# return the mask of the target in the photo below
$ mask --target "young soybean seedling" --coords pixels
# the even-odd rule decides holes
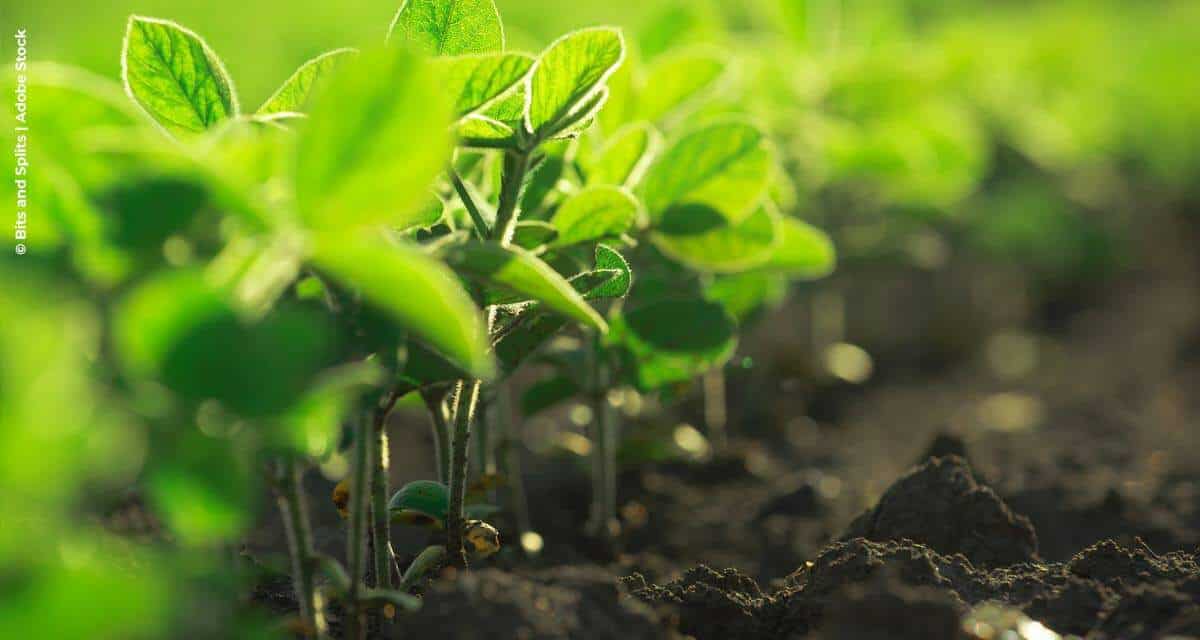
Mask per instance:
[[[236,297],[247,291],[246,311],[262,315],[283,302],[322,309],[343,332],[341,353],[347,365],[369,365],[382,374],[365,385],[370,387],[397,376],[402,344],[410,332],[475,379],[489,378],[494,370],[481,312],[448,265],[403,236],[405,231],[431,222],[427,188],[450,159],[452,107],[437,86],[436,72],[420,55],[401,45],[356,56],[338,51],[303,66],[254,116],[241,114],[232,84],[215,54],[197,35],[170,22],[134,17],[130,22],[122,59],[127,92],[159,126],[179,142],[187,159],[238,217],[234,238],[213,263]],[[329,569],[340,597],[347,601],[347,635],[361,637],[366,609],[384,604],[411,609],[415,600],[390,588],[384,424],[397,395],[387,384],[381,392],[363,394],[359,387],[340,394],[355,416],[351,472],[347,495],[347,570]],[[322,633],[313,577],[314,566],[332,567],[311,552],[295,459],[282,465],[280,499],[289,533],[297,595],[306,626]],[[368,530],[374,531],[376,585],[369,589],[363,584]],[[376,526],[367,527],[368,494],[374,494]],[[392,151],[415,140],[424,141],[401,158]],[[307,108],[316,85],[320,86],[304,119],[295,110]],[[265,190],[264,183],[286,186]]]
[[[448,218],[433,229],[436,239],[430,245],[434,253],[477,284],[476,298],[487,310],[487,329],[505,372],[510,372],[530,350],[502,349],[503,344],[522,339],[534,346],[565,327],[568,318],[603,334],[607,323],[585,302],[597,282],[568,280],[577,273],[563,273],[522,245],[520,216],[543,205],[532,195],[538,170],[550,162],[561,141],[573,138],[593,120],[607,96],[606,80],[624,60],[624,42],[618,30],[607,28],[585,29],[562,36],[536,57],[503,51],[503,29],[493,3],[415,2],[406,3],[394,19],[389,42],[409,41],[438,56],[433,60],[454,99],[460,154],[446,175],[447,197],[456,199],[466,216]],[[437,358],[421,355],[407,364],[403,378],[410,389],[419,390],[430,407],[435,428],[449,422],[451,452],[447,458],[449,491],[446,523],[448,559],[463,565],[464,505],[468,443],[482,381],[458,375]],[[463,12],[448,30],[428,16]],[[485,164],[499,167],[494,190]],[[443,415],[439,396],[447,398],[448,416]],[[468,160],[483,155],[486,161],[468,165]],[[458,231],[459,222],[469,224],[471,232]]]
[[[619,529],[616,513],[616,453],[619,424],[609,401],[610,392],[626,383],[643,392],[664,391],[721,367],[736,350],[736,318],[742,307],[762,304],[766,299],[746,299],[768,288],[752,288],[731,299],[714,283],[758,279],[769,281],[818,277],[832,268],[832,246],[822,232],[780,213],[770,192],[774,161],[772,148],[759,128],[734,116],[717,116],[683,127],[683,115],[703,108],[722,82],[725,56],[706,48],[676,52],[653,62],[643,74],[633,68],[610,104],[633,123],[603,112],[601,130],[592,130],[565,178],[564,200],[547,221],[562,237],[575,237],[579,218],[598,226],[602,208],[610,219],[625,215],[609,194],[607,208],[597,204],[613,190],[627,195],[636,224],[621,227],[623,241],[638,248],[632,256],[641,283],[608,313],[612,329],[607,338],[584,340],[581,352],[549,352],[541,359],[557,372],[528,390],[522,401],[527,415],[577,395],[587,400],[592,410],[593,504],[588,528],[596,537],[611,539]],[[664,145],[660,128],[668,128],[668,142]]]

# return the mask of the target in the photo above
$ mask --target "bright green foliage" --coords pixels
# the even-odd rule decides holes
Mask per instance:
[[[437,56],[488,53],[502,51],[504,47],[504,32],[499,13],[493,0],[405,0],[395,16],[389,29],[389,39],[408,43],[425,53]]]
[[[344,48],[328,52],[305,63],[281,85],[279,89],[258,109],[257,114],[266,114],[300,112],[305,110],[319,82],[339,66],[341,62],[357,53],[354,49]]]
[[[419,212],[423,191],[444,167],[449,154],[449,110],[444,90],[426,62],[414,53],[400,46],[367,53],[343,65],[313,106],[309,122],[304,125],[297,145],[295,186],[299,210],[306,226],[326,231],[366,225],[408,226],[420,221]]]
[[[534,57],[519,53],[496,53],[436,58],[431,62],[443,91],[455,97],[454,110],[456,116],[461,117],[475,111],[513,87],[525,76],[534,62]]]
[[[462,143],[468,146],[503,146],[504,142],[510,140],[514,134],[514,130],[504,122],[479,114],[470,114],[458,122],[455,129],[455,134]]]
[[[755,314],[767,307],[774,306],[783,301],[788,291],[788,282],[785,276],[759,271],[730,274],[723,274],[714,277],[704,285],[703,294],[705,299],[718,303],[741,325]]]
[[[597,244],[596,249],[594,273],[610,276],[599,285],[584,291],[585,298],[621,298],[627,296],[633,284],[633,278],[630,266],[622,255],[605,244]]]
[[[158,380],[185,400],[196,403],[211,399],[221,402],[227,408],[250,418],[275,415],[285,410],[311,384],[318,371],[329,364],[332,343],[329,328],[321,318],[299,311],[281,310],[251,324],[240,319],[222,293],[212,289],[198,272],[187,271],[164,274],[140,286],[124,300],[117,314],[116,347],[130,374]]]
[[[512,244],[532,251],[537,251],[545,248],[557,238],[559,233],[555,226],[547,222],[539,220],[518,221],[512,240]]]
[[[661,135],[648,123],[637,123],[618,130],[597,153],[596,158],[585,164],[584,169],[588,184],[606,184],[620,186],[631,186],[639,180],[661,144]]]
[[[366,300],[377,306],[457,365],[478,377],[489,378],[493,371],[480,314],[451,271],[444,265],[413,248],[369,238],[352,236],[326,236],[317,239],[313,250],[313,263],[344,285],[359,290]]]
[[[744,271],[765,264],[771,257],[778,238],[779,215],[767,206],[760,206],[753,214],[735,223],[711,208],[701,205],[684,205],[669,208],[659,222],[652,237],[656,245],[667,255],[690,267],[703,271],[724,272]]]
[[[470,243],[448,247],[443,257],[448,264],[472,277],[519,295],[539,301],[547,307],[603,332],[607,330],[606,323],[572,286],[547,264],[525,250],[515,247],[502,247],[495,244]]]
[[[238,114],[239,108],[235,89],[220,59],[198,35],[172,22],[137,16],[129,19],[122,55],[122,70],[127,93],[159,124],[174,136],[201,133]]]
[[[762,267],[766,270],[784,274],[791,278],[813,279],[823,277],[831,273],[836,265],[836,252],[831,240],[824,232],[803,221],[781,215],[779,222],[778,238],[770,257]]]
[[[237,449],[239,442],[226,438],[212,438],[192,428],[178,437],[170,453],[173,464],[155,464],[149,475],[149,497],[157,513],[161,514],[172,532],[183,544],[191,546],[210,546],[234,539],[252,523],[251,510],[253,501],[247,451]]]
[[[751,125],[738,122],[724,122],[709,125],[690,131],[670,144],[649,168],[638,192],[642,197],[652,224],[660,223],[669,207],[700,205],[705,206],[736,222],[753,213],[766,192],[770,172],[771,156],[763,133]]]
[[[539,135],[549,130],[560,130],[590,110],[589,102],[601,88],[606,78],[620,65],[624,58],[624,43],[619,30],[608,28],[589,28],[567,34],[552,44],[537,60],[530,78],[529,97],[525,113],[526,126],[529,133]]]
[[[714,51],[702,50],[692,50],[666,56],[657,60],[649,67],[643,84],[644,88],[638,95],[638,117],[651,121],[658,121],[696,101],[707,93],[711,93],[725,72],[726,68],[726,57]]]
[[[640,205],[630,193],[618,187],[606,186],[598,186],[585,189],[567,199],[557,210],[549,222],[558,232],[557,238],[549,244],[553,248],[557,248],[614,237],[627,232],[637,219]]]
[[[622,313],[613,319],[609,340],[621,346],[626,351],[633,384],[644,390],[654,390],[668,384],[685,381],[707,370],[725,363],[733,355],[736,345],[735,327],[732,320],[720,305],[703,300],[685,299],[664,299]]]

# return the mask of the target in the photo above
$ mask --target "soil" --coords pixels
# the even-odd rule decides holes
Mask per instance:
[[[1080,294],[1071,305],[1026,305],[1018,314],[941,318],[955,290],[971,296],[1005,291],[1004,267],[946,269],[964,282],[929,282],[949,276],[914,273],[902,276],[907,292],[932,291],[939,305],[917,295],[907,304],[927,308],[925,320],[885,337],[849,327],[845,338],[878,355],[869,383],[809,382],[800,361],[810,334],[802,301],[763,320],[765,336],[741,349],[756,365],[729,378],[731,444],[724,451],[695,460],[626,465],[618,492],[625,527],[617,551],[596,544],[580,533],[587,515],[588,481],[581,459],[566,454],[525,456],[532,526],[547,542],[539,556],[528,558],[519,553],[512,522],[499,519],[506,549],[462,575],[438,577],[424,588],[425,607],[377,637],[514,638],[796,638],[855,639],[1044,638],[1035,622],[1059,634],[1098,639],[1200,637],[1200,443],[1195,431],[1200,409],[1200,269],[1191,253],[1197,233],[1186,226],[1162,229],[1139,269],[1106,283],[1103,293]],[[393,485],[430,475],[427,427],[419,417],[401,417],[392,428]],[[341,556],[342,527],[326,497],[331,484],[316,473],[308,480],[320,549]],[[996,336],[1014,327],[1035,350],[1036,364],[1016,374],[996,368]],[[897,286],[895,277],[873,279],[852,271],[839,276],[848,312],[879,296],[854,283]],[[256,560],[283,550],[277,518],[268,511],[245,551]],[[275,613],[291,608],[286,580],[263,578],[254,599]],[[402,566],[427,542],[426,534],[395,528]],[[701,425],[699,402],[684,406],[679,419]],[[630,418],[626,432],[656,428],[651,419]],[[888,344],[923,344],[919,356],[888,348]],[[904,309],[893,314],[905,319],[922,312]]]

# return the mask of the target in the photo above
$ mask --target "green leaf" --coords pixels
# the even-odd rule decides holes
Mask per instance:
[[[518,221],[512,240],[512,244],[530,251],[538,250],[552,242],[558,235],[557,229],[549,223],[538,220]]]
[[[564,328],[568,322],[560,315],[543,313],[533,309],[525,312],[533,314],[530,319],[506,334],[496,343],[495,350],[497,358],[505,372],[512,372],[544,343]]]
[[[462,146],[481,148],[506,148],[515,147],[516,143],[514,136],[515,131],[505,123],[480,114],[471,114],[458,121],[455,127],[455,134]]]
[[[342,48],[325,53],[305,63],[279,87],[277,91],[257,110],[256,114],[265,114],[303,112],[307,106],[318,82],[333,70],[345,59],[356,54],[357,50],[349,48]]]
[[[597,244],[595,254],[595,268],[571,278],[570,282],[586,299],[621,298],[628,294],[632,286],[632,273],[628,263],[621,254],[604,244]]]
[[[539,134],[558,125],[563,120],[571,116],[600,89],[608,76],[615,71],[624,59],[624,43],[620,30],[599,27],[576,31],[559,38],[537,59],[529,81],[529,99],[525,108],[525,123],[529,133]]]
[[[661,144],[661,136],[653,126],[647,123],[634,123],[617,131],[607,143],[599,150],[595,159],[585,165],[585,170],[588,184],[606,184],[620,186],[633,186],[638,183]]]
[[[729,314],[741,324],[755,312],[769,305],[775,305],[783,301],[787,293],[787,279],[781,275],[760,271],[716,276],[704,286],[704,297],[722,305]]]
[[[735,325],[720,304],[703,300],[687,299],[669,299],[655,302],[617,315],[613,320],[609,341],[622,346],[633,371],[633,381],[641,390],[653,390],[672,383],[686,381],[712,368],[723,365],[734,353],[736,346]]]
[[[173,22],[134,15],[128,22],[122,54],[122,74],[127,94],[170,134],[183,135],[201,133],[240,112],[235,89],[220,59],[198,35]]]
[[[779,239],[769,259],[761,268],[782,274],[791,278],[806,279],[817,279],[830,274],[836,266],[836,251],[830,238],[821,230],[801,220],[785,216],[780,216]]]
[[[494,365],[487,351],[487,343],[482,315],[452,272],[439,262],[415,248],[354,234],[317,237],[311,258],[315,264],[344,285],[358,289],[364,298],[394,317],[398,322],[458,366],[480,378],[490,378],[494,371]]]
[[[515,247],[503,247],[495,244],[470,243],[448,247],[443,257],[447,263],[460,272],[491,285],[497,286],[540,302],[549,308],[603,332],[608,330],[606,324],[599,315],[565,279],[544,262],[525,250]]]
[[[659,58],[649,67],[644,83],[645,89],[639,95],[637,117],[656,122],[673,115],[703,95],[712,92],[725,72],[727,57],[712,51],[694,50]]]
[[[493,0],[405,0],[395,16],[389,28],[388,39],[397,38],[414,46],[426,54],[435,56],[489,53],[503,50],[505,38],[499,12]]]
[[[560,232],[557,238],[551,245],[554,249],[616,236],[626,232],[635,222],[639,214],[640,206],[636,198],[626,190],[612,186],[595,186],[586,188],[570,197],[557,210],[549,222]]]
[[[770,208],[761,205],[752,215],[735,224],[716,211],[703,205],[675,206],[667,210],[651,237],[656,246],[666,255],[688,267],[702,271],[729,273],[743,271],[762,265],[771,258],[779,236],[779,216]]]
[[[420,207],[433,180],[445,167],[450,154],[449,110],[444,90],[424,60],[405,48],[397,47],[366,53],[345,63],[314,102],[310,117],[297,144],[295,181],[298,208],[307,227],[316,230],[346,229],[360,226],[389,224],[401,227],[419,223]]]
[[[176,430],[169,439],[165,438],[151,454],[145,487],[149,501],[179,542],[186,546],[206,548],[235,539],[250,525],[255,493],[254,479],[245,448],[239,448],[236,439],[210,437],[193,428]]]
[[[117,311],[113,338],[118,354],[128,374],[155,379],[188,401],[198,403],[212,398],[245,417],[277,415],[297,402],[332,355],[332,331],[321,316],[294,309],[281,309],[256,322],[247,322],[237,315],[224,294],[212,288],[198,271],[165,272],[141,285],[123,300]]]
[[[392,496],[388,504],[388,510],[392,518],[403,518],[404,514],[416,514],[427,518],[437,523],[444,522],[449,506],[449,493],[447,487],[439,482],[427,480],[419,480],[407,483]]]
[[[443,91],[454,98],[454,112],[458,118],[477,110],[515,86],[527,73],[534,63],[534,57],[520,53],[495,53],[436,58],[431,63]]]
[[[595,123],[598,115],[606,104],[610,94],[609,88],[605,86],[600,89],[554,126],[547,129],[542,135],[553,140],[572,140],[577,138]]]
[[[403,371],[399,377],[401,382],[410,389],[416,389],[441,383],[447,383],[463,379],[471,375],[417,341],[409,340],[407,347],[407,358],[405,359]]]
[[[639,191],[652,223],[659,223],[668,207],[684,205],[704,205],[737,222],[754,212],[766,192],[771,166],[771,157],[764,134],[754,126],[738,122],[726,122],[708,125],[685,134],[670,145],[649,168]]]

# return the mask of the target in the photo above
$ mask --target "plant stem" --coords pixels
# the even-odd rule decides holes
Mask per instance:
[[[450,492],[446,527],[447,533],[446,545],[448,561],[451,566],[466,568],[466,558],[463,547],[463,531],[465,519],[463,513],[468,461],[468,450],[471,424],[480,393],[482,380],[461,380],[455,384],[452,418],[454,426],[448,482]],[[500,191],[495,224],[491,231],[490,241],[505,247],[511,241],[519,215],[518,206],[529,164],[530,154],[524,150],[507,150],[504,155]],[[495,307],[487,309],[487,332],[490,337],[495,325]]]
[[[373,413],[372,418],[374,445],[371,451],[373,471],[371,475],[371,495],[373,522],[373,546],[375,581],[375,588],[390,589],[392,585],[391,573],[392,551],[388,503],[389,499],[388,472],[389,461],[388,440],[386,426],[388,416],[398,398],[397,393],[390,389],[383,397]]]
[[[444,484],[449,484],[450,452],[449,433],[444,402],[447,394],[444,390],[438,389],[423,388],[420,392],[422,398],[431,417],[431,427],[434,443],[437,468],[438,480]]]
[[[610,411],[607,395],[608,387],[607,370],[599,333],[593,333],[589,352],[592,369],[590,396],[593,414],[592,480],[593,484],[593,499],[589,527],[593,535],[606,540],[613,537],[618,526],[616,516],[616,438],[610,418]]]
[[[724,367],[717,367],[706,372],[703,377],[704,415],[708,433],[708,437],[717,451],[722,451],[726,449],[728,444],[727,423],[726,381]]]
[[[457,382],[454,393],[454,403],[453,420],[454,426],[449,483],[450,494],[446,527],[447,531],[447,552],[448,562],[453,566],[465,568],[466,559],[463,547],[463,532],[465,520],[463,513],[466,483],[468,450],[471,422],[479,394],[481,383],[478,379]]]
[[[505,152],[503,159],[501,191],[499,197],[495,224],[492,230],[491,240],[502,245],[508,245],[515,231],[518,214],[517,209],[526,173],[529,167],[529,154],[523,151],[511,150]]]
[[[471,218],[475,227],[476,233],[480,239],[487,239],[491,232],[478,207],[471,195],[466,185],[456,171],[452,167],[449,171],[450,178],[455,190]]]
[[[491,455],[491,426],[493,418],[493,406],[481,395],[475,410],[475,421],[472,438],[475,445],[474,452],[476,469],[473,476],[476,481],[483,479],[488,473],[494,471],[494,462]]]
[[[325,630],[324,618],[316,598],[312,557],[313,557],[312,534],[310,526],[306,499],[302,487],[303,467],[292,458],[284,458],[278,464],[276,481],[277,501],[285,529],[291,562],[294,588],[298,603],[301,619],[305,626],[314,630],[318,637],[323,637]]]
[[[346,623],[347,632],[345,637],[350,640],[359,640],[366,636],[365,613],[362,603],[366,540],[367,496],[372,471],[370,450],[374,439],[369,417],[363,417],[356,422],[351,464],[351,476],[349,502],[348,547],[347,551],[350,588],[348,595]]]

